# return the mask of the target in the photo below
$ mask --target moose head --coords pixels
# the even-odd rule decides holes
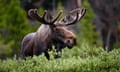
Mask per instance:
[[[40,22],[42,23],[41,25],[36,32],[32,33],[29,34],[25,36],[22,42],[22,46],[21,53],[23,58],[27,57],[28,56],[39,55],[44,52],[46,57],[47,57],[48,60],[49,58],[48,49],[52,49],[52,45],[54,45],[56,50],[58,51],[62,51],[60,50],[65,47],[71,48],[77,44],[76,38],[75,34],[71,31],[67,29],[67,26],[70,25],[77,23],[83,16],[84,15],[86,10],[83,8],[81,9],[76,9],[70,12],[69,14],[59,21],[57,21],[60,16],[62,12],[61,11],[55,16],[53,16],[50,12],[46,11],[44,12],[43,16],[40,16],[38,13],[37,9],[30,9],[28,13],[28,15]]]

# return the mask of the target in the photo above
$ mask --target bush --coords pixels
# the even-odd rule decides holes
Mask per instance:
[[[30,25],[26,16],[26,12],[20,7],[20,1],[18,0],[9,0],[11,1],[4,0],[0,0],[0,9],[1,7],[0,16],[0,44],[4,46],[5,47],[7,48],[4,49],[7,49],[11,51],[11,53],[9,53],[9,55],[5,53],[10,52],[6,50],[3,51],[3,49],[0,45],[0,50],[2,51],[2,55],[1,53],[0,57],[3,55],[9,57],[7,56],[11,56],[15,54],[18,55],[19,52],[20,54],[19,50],[20,52],[20,48],[21,46],[20,45],[23,38],[26,34],[31,32],[35,31],[38,26],[39,25],[34,26],[34,27]],[[10,47],[7,47],[8,45]]]
[[[25,60],[17,59],[14,57],[13,59],[1,60],[0,61],[0,72],[120,72],[120,49],[116,49],[110,52],[107,52],[105,51],[101,48],[91,47],[91,49],[88,45],[82,44],[81,47],[76,47],[70,50],[67,49],[67,48],[63,50],[62,57],[63,58],[57,59],[52,59],[48,61],[44,56],[43,54],[39,56],[34,56],[33,58],[29,57]]]

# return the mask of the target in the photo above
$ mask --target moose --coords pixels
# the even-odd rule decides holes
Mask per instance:
[[[75,34],[71,31],[67,29],[67,26],[70,25],[77,23],[84,15],[86,11],[86,9],[84,8],[79,8],[77,9],[72,10],[69,14],[59,21],[57,21],[60,16],[62,13],[62,11],[61,11],[55,16],[53,16],[50,12],[46,11],[44,11],[43,16],[40,16],[38,13],[37,9],[31,9],[28,11],[28,15],[40,22],[42,23],[36,32],[30,33],[25,36],[22,41],[21,46],[21,57],[24,59],[29,56],[33,57],[31,56],[35,55],[37,56],[39,55],[43,53],[44,53],[47,59],[49,60],[50,58],[48,51],[53,49],[51,48],[54,46],[57,52],[61,52],[62,49],[66,47],[71,48],[69,49],[73,48],[73,46],[77,45],[77,42]]]

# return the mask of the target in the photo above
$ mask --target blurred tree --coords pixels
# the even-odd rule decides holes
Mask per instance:
[[[35,29],[37,28],[30,26],[29,25],[27,19],[25,15],[25,12],[21,9],[20,5],[20,1],[18,0],[10,0],[9,2],[6,0],[0,0],[0,9],[1,7],[0,16],[0,48],[1,54],[0,52],[0,57],[3,56],[8,55],[6,56],[13,56],[15,54],[19,55],[20,51],[19,53],[21,41],[22,39],[25,34],[30,32],[34,30]],[[7,52],[9,52],[9,55],[8,54]]]
[[[100,34],[100,39],[102,39],[103,45],[103,46],[106,50],[111,51],[113,48],[116,42],[120,43],[119,42],[119,38],[118,33],[119,35],[120,31],[118,28],[118,22],[120,19],[120,8],[119,10],[120,4],[120,0],[89,0],[87,1],[91,4],[91,8],[92,7],[94,12],[96,16],[94,20],[94,24],[96,25],[96,29]]]

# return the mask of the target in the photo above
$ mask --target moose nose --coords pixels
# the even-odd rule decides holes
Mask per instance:
[[[67,44],[76,45],[77,45],[77,44],[76,40],[72,40],[68,39],[66,42]]]
[[[73,43],[71,39],[70,41],[69,38],[66,42],[68,48],[72,48],[73,47]]]

